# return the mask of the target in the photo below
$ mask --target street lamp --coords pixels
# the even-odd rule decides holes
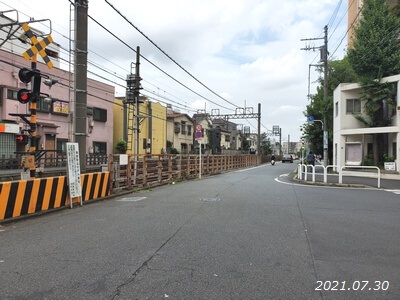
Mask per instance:
[[[309,124],[313,124],[315,122],[320,122],[322,126],[323,132],[323,165],[326,167],[328,164],[328,133],[325,126],[324,127],[324,122],[321,120],[315,120],[313,116],[309,116],[308,118],[308,122]]]

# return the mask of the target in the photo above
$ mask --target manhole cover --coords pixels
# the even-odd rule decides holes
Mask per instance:
[[[215,202],[220,201],[220,198],[201,198],[198,200],[205,202]]]

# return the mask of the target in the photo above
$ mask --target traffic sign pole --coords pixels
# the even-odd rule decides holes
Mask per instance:
[[[199,179],[203,178],[202,177],[202,157],[201,140],[199,140],[200,149],[199,150]]]
[[[202,146],[201,140],[203,136],[202,132],[202,128],[203,129],[201,124],[196,124],[195,127],[195,134],[194,132],[195,139],[199,141],[199,179],[201,179],[202,173],[202,149],[201,144]]]

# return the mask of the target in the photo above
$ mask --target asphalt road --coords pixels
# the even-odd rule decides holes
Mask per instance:
[[[155,188],[151,190],[110,199],[79,207],[7,224],[0,227],[0,299],[400,299],[400,195],[383,190],[338,188],[301,185],[290,182],[286,175],[297,165],[277,163],[211,177]]]

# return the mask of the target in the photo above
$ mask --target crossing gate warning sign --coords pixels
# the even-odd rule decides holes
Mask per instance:
[[[50,59],[47,55],[45,51],[45,47],[51,43],[53,43],[53,40],[50,34],[42,40],[40,42],[35,36],[27,23],[24,23],[22,26],[26,34],[31,41],[32,45],[30,49],[29,49],[23,53],[23,57],[27,60],[31,59],[32,57],[38,53],[39,53],[50,70],[54,66]]]

